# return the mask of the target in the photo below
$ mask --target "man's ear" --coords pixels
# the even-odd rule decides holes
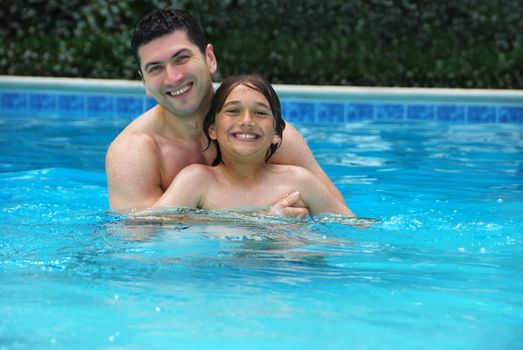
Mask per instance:
[[[141,79],[143,85],[145,89],[146,94],[148,97],[152,97],[152,95],[146,85],[145,82],[142,71],[141,70],[140,68],[138,71],[138,73]]]
[[[217,139],[216,135],[215,124],[211,124],[208,129],[209,137],[212,139],[210,140],[215,140]]]
[[[212,44],[207,44],[205,52],[206,61],[209,68],[210,73],[213,74],[217,71],[217,62],[216,58]]]

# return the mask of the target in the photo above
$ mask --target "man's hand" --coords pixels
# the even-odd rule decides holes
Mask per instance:
[[[273,215],[282,215],[286,216],[299,218],[303,218],[309,215],[309,210],[306,208],[304,203],[301,199],[300,193],[296,191],[289,194],[284,197],[271,206],[270,206],[268,210],[268,214]]]

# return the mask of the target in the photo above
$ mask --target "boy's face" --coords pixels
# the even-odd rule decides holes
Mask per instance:
[[[209,131],[210,138],[218,141],[221,151],[223,155],[255,156],[255,160],[261,160],[265,161],[265,157],[271,144],[277,144],[280,140],[279,136],[275,134],[275,120],[268,101],[263,94],[245,85],[239,85],[232,89],[227,97],[221,110],[217,113],[214,124],[210,126]]]
[[[216,72],[217,65],[212,46],[208,44],[204,55],[198,47],[190,41],[185,31],[178,30],[153,40],[139,47],[138,51],[143,81],[148,96],[153,98],[168,111],[179,117],[185,117],[199,114],[204,115],[208,110],[213,91],[211,75]]]

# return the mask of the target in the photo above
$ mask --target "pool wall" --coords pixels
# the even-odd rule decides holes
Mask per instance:
[[[523,123],[523,91],[517,90],[444,89],[428,88],[386,88],[288,85],[274,85],[282,101],[282,112],[285,118],[292,122],[329,122],[342,123],[366,120],[434,120],[461,123]],[[133,119],[156,104],[155,101],[147,97],[140,81],[88,79],[7,76],[0,76],[0,112],[2,116],[32,116],[113,117]]]

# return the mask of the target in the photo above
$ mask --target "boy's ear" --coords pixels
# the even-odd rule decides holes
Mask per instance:
[[[209,137],[212,139],[210,140],[215,140],[217,139],[216,136],[215,124],[211,124],[208,129]]]
[[[272,142],[272,144],[277,144],[281,142],[281,137],[279,135],[275,134],[274,134]]]

